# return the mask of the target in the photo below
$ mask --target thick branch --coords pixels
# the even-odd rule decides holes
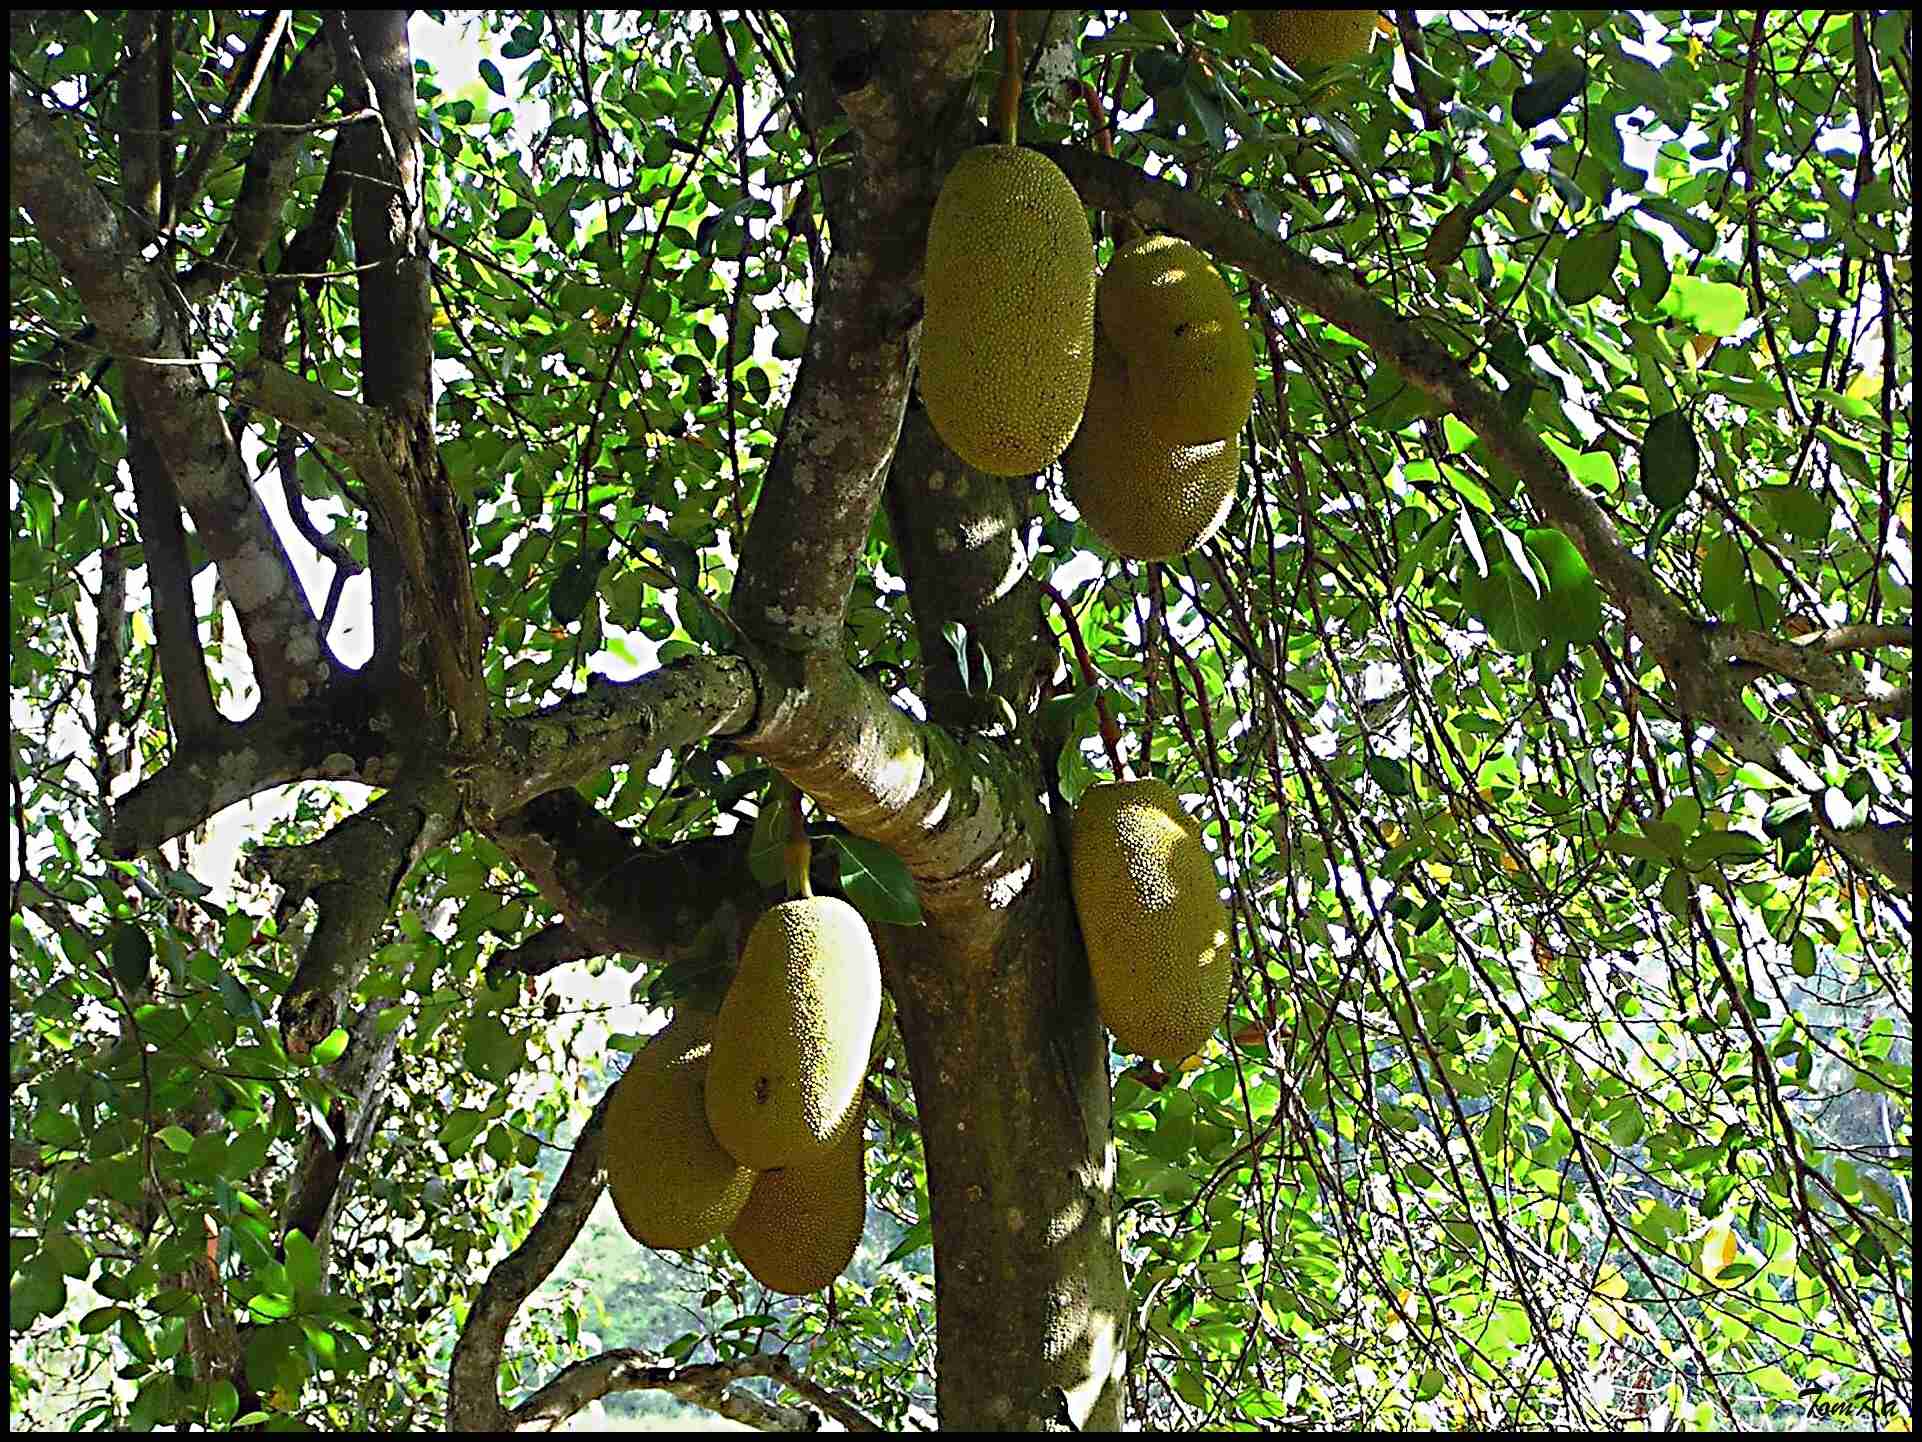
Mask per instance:
[[[730,656],[685,657],[631,682],[590,686],[583,694],[531,715],[496,721],[486,757],[465,770],[463,780],[474,825],[491,832],[499,820],[526,806],[538,796],[582,782],[617,762],[647,767],[665,750],[740,731],[753,722],[758,698],[753,668],[742,658]]]
[[[498,1433],[509,1429],[512,1420],[498,1397],[498,1380],[501,1355],[507,1331],[522,1306],[567,1254],[599,1198],[604,1185],[605,1115],[613,1086],[608,1087],[575,1141],[572,1153],[541,1213],[519,1247],[492,1270],[476,1295],[449,1362],[447,1430]]]
[[[489,983],[498,985],[499,978],[506,976],[536,977],[571,963],[610,953],[621,948],[596,942],[577,932],[564,920],[549,925],[517,945],[497,951],[488,963]]]
[[[324,1260],[331,1258],[331,1228],[339,1214],[344,1182],[356,1159],[364,1152],[385,1107],[384,1083],[397,1053],[400,1031],[392,1027],[383,1032],[379,1022],[385,1006],[369,1001],[351,1024],[347,1049],[330,1070],[330,1081],[344,1099],[330,1118],[332,1136],[310,1123],[304,1150],[289,1183],[282,1215],[282,1232],[299,1229],[314,1243]]]
[[[222,247],[226,265],[250,268],[256,264],[293,178],[297,143],[304,138],[298,130],[268,128],[256,137],[231,223]],[[192,210],[233,121],[245,116],[272,66],[273,58],[289,26],[290,11],[272,11],[262,18],[246,51],[233,67],[223,112],[226,121],[215,123],[194,149],[175,184],[171,209],[175,220]],[[312,119],[326,95],[327,83],[319,78],[305,51],[276,86],[269,114],[270,121],[297,127]],[[259,238],[241,243],[236,237],[244,226]]]
[[[690,840],[660,852],[637,847],[632,834],[604,816],[572,788],[548,793],[499,823],[489,834],[566,917],[565,928],[574,957],[620,951],[669,962],[707,955],[731,966],[745,931],[768,900],[747,866],[746,834]]]
[[[249,858],[250,866],[285,888],[280,913],[288,916],[310,895],[316,904],[317,918],[296,973],[281,1003],[280,1024],[284,1045],[290,1056],[307,1053],[331,1032],[386,923],[402,880],[424,853],[453,834],[458,824],[458,801],[444,777],[391,790],[315,842],[299,846],[258,848]]]
[[[820,1431],[824,1412],[852,1433],[882,1430],[854,1406],[803,1375],[786,1356],[763,1353],[724,1363],[664,1363],[639,1350],[621,1347],[570,1365],[511,1413],[515,1430],[551,1430],[601,1397],[619,1392],[658,1390],[759,1431]],[[811,1408],[779,1405],[731,1384],[751,1378],[769,1378],[815,1405]]]
[[[1742,627],[1719,629],[1711,639],[1711,654],[1760,668],[1811,689],[1890,718],[1904,719],[1913,712],[1913,686],[1899,688],[1885,678],[1870,675],[1833,658],[1850,651],[1875,649],[1882,646],[1912,646],[1912,626],[1843,626],[1787,640]]]
[[[281,367],[261,361],[239,378],[235,390],[239,400],[320,441],[350,464],[365,483],[379,532],[399,558],[420,632],[412,639],[425,642],[443,694],[456,707],[462,734],[477,740],[483,726],[485,701],[479,674],[479,621],[462,527],[443,472],[423,432],[402,416],[372,408],[336,394]]]
[[[824,173],[836,248],[817,296],[808,345],[754,515],[747,529],[730,611],[748,636],[796,652],[836,644],[907,400],[921,301],[921,268],[927,222],[947,163],[964,141],[962,108],[984,35],[984,12],[837,12],[799,13],[792,23],[807,122],[817,134],[845,113],[860,140],[850,173]]]
[[[225,723],[217,711],[199,639],[185,531],[174,486],[149,438],[138,404],[129,402],[126,420],[128,460],[152,604],[153,624],[166,705],[178,744],[191,747],[202,744]]]
[[[1009,908],[1035,881],[1037,851],[1049,847],[1047,814],[1039,807],[1037,775],[1017,767],[1008,751],[983,739],[954,735],[904,714],[876,684],[856,672],[836,650],[802,657],[776,652],[756,658],[763,702],[753,730],[735,739],[740,748],[762,756],[856,835],[879,842],[895,852],[914,878],[925,911],[967,924],[979,945],[992,948],[1009,918]],[[1018,747],[1012,753],[1032,762],[1032,753]]]
[[[1045,661],[1038,595],[1022,545],[1019,520],[1008,481],[970,469],[942,445],[923,409],[909,409],[890,471],[886,502],[920,642],[924,700],[930,720],[946,725],[986,725],[999,716],[990,696],[1006,698],[1017,717],[1027,715],[1036,701]],[[966,683],[946,628],[957,622],[966,628],[968,653]]]
[[[227,806],[275,786],[301,780],[352,780],[383,787],[399,779],[409,718],[360,678],[350,675],[326,692],[324,704],[285,711],[263,711],[237,725],[224,724],[202,738],[184,736],[171,760],[139,784],[118,805],[108,846],[113,855],[127,859],[193,828]]]
[[[130,392],[206,548],[219,566],[267,702],[292,703],[316,695],[331,674],[317,629],[287,555],[253,489],[220,408],[188,346],[185,312],[164,278],[142,258],[136,243],[17,75],[10,78],[10,178],[15,199],[29,213],[38,236],[69,276],[105,350],[123,360]]]

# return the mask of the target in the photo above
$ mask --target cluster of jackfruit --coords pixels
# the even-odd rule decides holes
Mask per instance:
[[[1251,33],[1275,55],[1296,70],[1357,59],[1368,54],[1376,32],[1378,12],[1363,10],[1259,10],[1250,12]]]
[[[1013,145],[986,145],[965,152],[946,178],[930,219],[918,389],[932,425],[948,448],[973,468],[995,475],[1028,475],[1063,457],[1072,497],[1090,525],[1115,551],[1141,559],[1168,559],[1204,542],[1226,517],[1239,471],[1239,432],[1252,404],[1254,369],[1248,335],[1232,293],[1204,255],[1183,241],[1151,235],[1121,246],[1096,287],[1092,241],[1079,196],[1050,159]]]
[[[725,1232],[742,1212],[755,1185],[755,1173],[726,1152],[715,1139],[707,1121],[705,1086],[711,1049],[712,1019],[685,1008],[636,1057],[616,1086],[604,1120],[608,1185],[622,1223],[636,1240],[654,1249],[677,1250],[699,1247]]]
[[[1143,236],[1117,249],[1097,290],[1096,362],[1086,419],[1062,461],[1071,498],[1090,527],[1117,553],[1153,561],[1177,556],[1207,541],[1229,513],[1239,473],[1239,430],[1249,416],[1254,390],[1253,357],[1248,335],[1232,293],[1204,254],[1186,242],[1165,236]]]
[[[772,907],[750,931],[736,975],[715,1018],[684,1010],[638,1054],[608,1104],[606,1158],[610,1189],[624,1225],[640,1243],[658,1249],[691,1249],[725,1234],[750,1272],[768,1287],[793,1294],[818,1290],[844,1271],[859,1243],[866,1207],[861,1091],[880,1016],[882,993],[877,954],[865,923],[852,905],[834,898],[809,896]]]
[[[1173,788],[1158,779],[1092,785],[1076,807],[1070,834],[1071,888],[1082,929],[1099,1012],[1122,1048],[1171,1064],[1197,1054],[1222,1018],[1230,992],[1231,966],[1228,919],[1212,863],[1193,819],[1183,809]]]

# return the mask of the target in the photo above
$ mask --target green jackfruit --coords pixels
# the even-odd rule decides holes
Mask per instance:
[[[638,1053],[617,1085],[604,1120],[608,1185],[623,1226],[643,1245],[664,1251],[697,1248],[725,1232],[746,1205],[755,1182],[755,1172],[738,1164],[716,1141],[705,1116],[704,1081],[709,1061],[709,1019],[684,1010]]]
[[[1071,881],[1100,1014],[1123,1049],[1174,1064],[1200,1051],[1221,1019],[1229,996],[1231,975],[1228,917],[1219,895],[1216,873],[1196,827],[1166,782],[1148,780],[1093,785],[1081,798],[1071,827]]]
[[[1251,33],[1275,55],[1295,69],[1358,59],[1370,53],[1380,12],[1351,10],[1271,10],[1250,12]]]
[[[763,1172],[821,1156],[828,1150],[856,1105],[880,1012],[881,984],[877,955],[865,921],[850,904],[832,897],[808,897],[775,905],[755,923],[717,1019],[706,1089],[707,1118],[720,1145],[741,1164]]]
[[[1201,445],[1175,445],[1157,436],[1130,397],[1130,368],[1101,337],[1085,420],[1062,462],[1070,496],[1086,523],[1117,553],[1143,560],[1169,559],[1202,544],[1218,529],[1232,507],[1239,471],[1239,435]]]
[[[988,145],[965,152],[946,179],[933,211],[926,252],[925,298],[918,385],[929,419],[947,447],[970,466],[993,475],[1030,475],[1051,463],[1064,451],[1081,420],[1091,375],[1095,256],[1085,213],[1073,187],[1053,161],[1017,146]]]
[[[726,1235],[739,1258],[757,1280],[773,1290],[795,1296],[819,1291],[843,1273],[853,1258],[864,1229],[867,1200],[864,1136],[858,1104],[840,1140],[821,1158],[760,1174],[748,1203]]]
[[[1253,357],[1247,330],[1234,295],[1204,254],[1188,243],[1168,236],[1151,234],[1118,249],[1100,280],[1096,299],[1100,332],[1127,363],[1131,403],[1155,432],[1170,442],[1185,445],[1212,444],[1238,432],[1249,416],[1255,385]]]

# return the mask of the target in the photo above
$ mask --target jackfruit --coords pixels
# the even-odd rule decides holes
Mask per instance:
[[[810,1294],[827,1286],[849,1266],[863,1234],[866,1210],[865,1147],[861,1110],[857,1104],[842,1137],[823,1157],[759,1175],[748,1203],[726,1235],[739,1258],[757,1280],[773,1290],[792,1295]]]
[[[1099,331],[1127,363],[1132,406],[1161,437],[1176,444],[1197,445],[1217,442],[1239,431],[1249,416],[1255,385],[1253,355],[1247,331],[1234,295],[1204,254],[1186,242],[1164,235],[1149,235],[1119,247],[1101,278],[1097,293]]]
[[[1378,11],[1339,10],[1271,10],[1249,12],[1253,36],[1294,70],[1357,59],[1369,54],[1376,31]]]
[[[1143,780],[1093,785],[1082,797],[1072,821],[1070,844],[1071,887],[1083,933],[1099,1012],[1123,1049],[1173,1064],[1199,1052],[1223,1016],[1232,978],[1228,918],[1219,894],[1215,870],[1194,822],[1181,807],[1173,789],[1161,780]]]
[[[741,1164],[762,1172],[821,1157],[836,1140],[856,1104],[879,1017],[881,984],[877,954],[865,922],[852,905],[832,897],[806,897],[772,906],[754,925],[716,1021],[706,1088],[706,1114],[718,1143]]]
[[[639,1052],[616,1086],[604,1120],[607,1184],[624,1227],[643,1245],[664,1251],[697,1248],[725,1232],[745,1207],[755,1183],[755,1173],[735,1161],[716,1141],[705,1116],[704,1080],[710,1058],[709,1019],[684,1010]]]
[[[1085,421],[1062,462],[1070,496],[1086,523],[1117,553],[1143,560],[1169,559],[1202,544],[1218,529],[1232,507],[1239,471],[1239,438],[1234,432],[1212,443],[1188,446],[1171,444],[1154,433],[1131,397],[1129,366],[1103,338],[1097,340],[1097,357]]]
[[[965,152],[948,175],[935,205],[928,234],[918,389],[930,420],[946,446],[970,466],[992,475],[1030,475],[1052,463],[1066,448],[1081,420],[1091,375],[1095,253],[1082,203],[1065,175],[1047,158],[1018,146],[989,144]]]

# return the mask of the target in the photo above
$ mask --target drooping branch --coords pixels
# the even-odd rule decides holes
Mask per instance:
[[[331,675],[317,628],[283,546],[257,496],[219,406],[190,347],[185,310],[166,278],[142,258],[138,245],[18,75],[10,76],[10,179],[13,192],[75,288],[104,348],[124,363],[130,393],[204,545],[219,566],[267,703],[287,704],[316,696]]]
[[[858,138],[850,167],[831,168],[822,176],[836,245],[816,301],[809,341],[748,533],[729,611],[746,634],[767,645],[796,652],[836,644],[905,407],[921,302],[921,263],[928,217],[953,151],[966,142],[961,109],[984,36],[985,14],[971,11],[895,12],[820,11],[797,14],[791,22],[807,122],[816,134],[845,114]]]
[[[1792,779],[1810,795],[1821,816],[1819,777],[1747,710],[1735,669],[1714,660],[1711,628],[1665,587],[1651,566],[1627,544],[1610,517],[1527,426],[1505,414],[1500,393],[1478,379],[1449,351],[1345,274],[1304,257],[1199,194],[1148,176],[1128,164],[1066,145],[1035,147],[1059,164],[1087,203],[1181,237],[1259,281],[1279,298],[1314,313],[1363,341],[1418,389],[1466,422],[1500,463],[1516,474],[1539,515],[1569,536],[1608,595],[1675,685],[1683,712],[1710,726],[1735,754]],[[1844,833],[1821,821],[1822,834],[1846,856],[1907,893],[1914,889],[1912,855],[1904,844],[1905,829],[1870,825]]]
[[[288,917],[310,896],[318,914],[295,975],[280,1003],[280,1031],[289,1055],[305,1055],[334,1029],[350,991],[358,980],[391,911],[401,881],[425,852],[453,834],[458,824],[458,800],[449,781],[438,775],[398,785],[319,839],[301,846],[257,848],[249,858],[250,868],[284,888],[280,914]]]

